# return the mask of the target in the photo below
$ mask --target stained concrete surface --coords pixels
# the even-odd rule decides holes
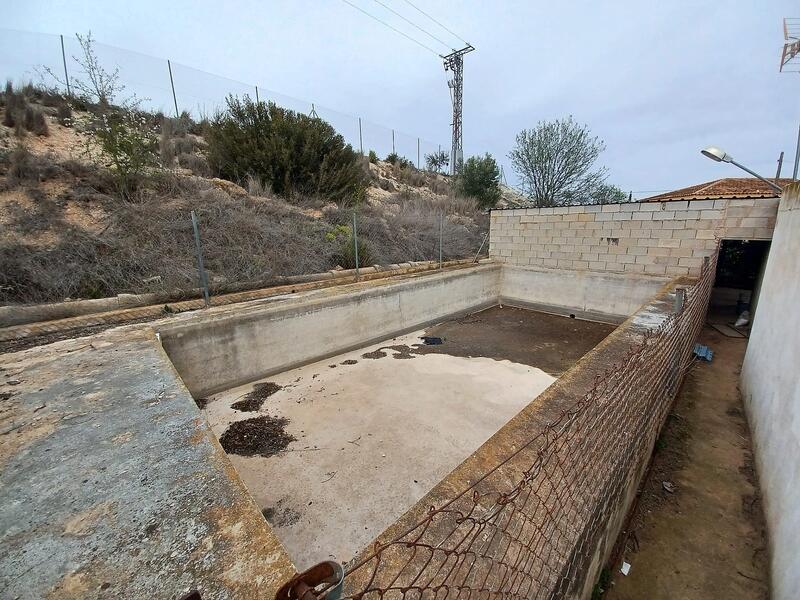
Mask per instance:
[[[297,438],[283,453],[266,458],[230,455],[231,460],[300,570],[327,558],[346,563],[517,413],[534,399],[562,373],[615,327],[512,308],[497,307],[276,375],[267,380],[283,387],[266,399],[259,412],[240,412],[230,407],[254,388],[250,384],[216,395],[206,404],[205,413],[217,437],[223,435],[230,423],[263,414],[288,418],[287,432]],[[421,346],[421,335],[442,337],[442,345]]]
[[[415,352],[423,354],[443,353],[454,356],[482,356],[535,366],[554,376],[560,375],[607,336],[617,326],[606,323],[567,318],[562,316],[507,306],[496,306],[455,320],[450,320],[428,328],[425,335],[441,337],[447,342],[443,345],[428,345],[419,347]]]
[[[276,537],[272,534],[152,332],[147,327],[133,326],[0,357],[0,598],[176,598],[197,588],[205,599],[271,597],[294,569]]]
[[[703,600],[710,598],[737,600],[765,600],[768,596],[767,552],[762,511],[753,463],[751,442],[737,383],[747,341],[740,338],[729,338],[707,326],[699,341],[714,350],[714,361],[697,363],[688,374],[656,447],[652,465],[631,522],[624,558],[632,566],[629,575],[623,576],[615,564],[612,585],[604,597],[610,600],[668,599]],[[664,488],[664,480],[675,486],[671,493]]]

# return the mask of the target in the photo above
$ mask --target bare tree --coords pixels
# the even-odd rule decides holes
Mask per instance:
[[[571,204],[584,204],[603,203],[603,199],[620,196],[609,193],[609,187],[605,183],[608,171],[603,167],[593,170],[594,163],[605,148],[603,141],[592,136],[588,126],[577,124],[570,115],[567,119],[551,121],[540,121],[535,128],[521,131],[516,138],[516,146],[509,154],[514,169],[520,179],[523,193],[532,199],[537,207],[547,207]]]
[[[76,33],[76,37],[81,47],[81,56],[73,56],[73,60],[80,66],[86,79],[76,77],[71,80],[71,84],[79,96],[93,103],[104,109],[109,107],[118,95],[124,91],[125,87],[120,81],[119,74],[119,67],[115,67],[112,71],[107,71],[102,65],[94,49],[95,41],[90,31],[84,36]],[[66,82],[48,67],[44,65],[43,70],[65,88]],[[124,100],[121,105],[134,105],[138,103],[135,97]]]

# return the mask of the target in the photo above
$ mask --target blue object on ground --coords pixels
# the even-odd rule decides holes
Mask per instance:
[[[695,345],[693,352],[698,358],[711,362],[713,358],[713,351],[706,346],[699,343]]]

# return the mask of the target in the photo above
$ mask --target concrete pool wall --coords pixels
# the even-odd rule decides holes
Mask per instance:
[[[158,328],[163,346],[188,388],[195,397],[202,397],[330,356],[423,327],[453,316],[501,303],[532,307],[541,310],[616,323],[621,322],[657,293],[667,280],[661,277],[629,276],[587,272],[577,273],[562,270],[506,267],[489,263],[470,268],[399,279],[382,280],[366,285],[356,283],[228,307],[222,307],[178,317]]]
[[[214,598],[273,597],[279,585],[290,577],[294,567],[192,398],[250,381],[354,347],[501,301],[532,304],[560,313],[594,312],[613,323],[633,312],[633,316],[519,414],[437,486],[386,533],[396,531],[432,506],[451,499],[462,483],[469,483],[496,466],[503,450],[525,441],[574,402],[603,368],[597,360],[629,365],[629,349],[646,332],[660,327],[675,301],[661,278],[616,279],[605,274],[560,274],[542,269],[506,271],[502,265],[488,263],[479,266],[308,291],[180,315],[0,355],[0,393],[4,399],[0,441],[0,531],[0,586],[9,596],[62,598],[100,594],[176,598],[195,589]],[[572,524],[586,533],[591,524],[602,528],[602,541],[594,534],[558,551],[582,550],[582,558],[558,565],[580,567],[581,572],[564,571],[564,581],[589,589],[604,559],[639,472],[635,465],[610,518]],[[654,431],[624,424],[603,432],[584,427],[574,441],[612,440],[614,447],[600,446],[616,460],[627,461],[633,443],[639,460],[651,444]],[[493,472],[511,482],[531,468],[516,460]],[[615,406],[648,417],[640,393]],[[652,369],[635,371],[642,378],[676,363],[668,352]],[[594,476],[624,471],[617,463],[606,462],[601,472],[580,471]],[[349,572],[345,591],[356,589],[363,573]],[[596,485],[587,492],[586,509],[598,506]],[[658,290],[659,297],[640,308],[635,303]],[[626,382],[656,394],[652,382]],[[676,336],[687,345],[695,341],[690,330]],[[379,573],[374,584],[385,585],[388,573]],[[553,306],[554,289],[565,295]],[[591,453],[574,451],[570,456],[589,458]],[[383,553],[389,559],[400,545]]]

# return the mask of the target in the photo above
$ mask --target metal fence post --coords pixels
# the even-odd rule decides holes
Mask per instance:
[[[686,290],[683,288],[675,288],[675,295],[673,305],[673,311],[676,313],[680,313],[682,310],[684,305],[685,299]]]
[[[65,51],[64,40],[63,35],[60,35],[61,48],[62,54],[62,58],[65,76],[65,81],[67,89],[67,95],[71,97],[71,90],[65,55]]]
[[[443,231],[444,217],[444,213],[440,216],[439,237],[439,267],[441,270],[443,263]]]
[[[489,236],[489,232],[487,232],[484,236],[480,246],[477,252],[473,261],[473,263],[477,263],[481,252]]]
[[[353,214],[353,239],[354,247],[355,269],[355,278],[357,282],[359,279],[359,265],[358,248],[357,225],[357,221],[356,212],[354,209]]]
[[[360,117],[358,117],[359,135],[360,148],[362,156],[364,155],[364,151],[362,135],[362,122]]]
[[[260,103],[259,96],[258,86],[256,84],[255,88],[256,102],[257,104]]]
[[[191,211],[191,217],[195,241],[198,265],[198,269],[200,278],[200,283],[203,290],[204,301],[206,308],[210,306],[208,283],[207,276],[204,267],[201,242],[198,223],[195,211]]]
[[[395,132],[392,128],[392,154],[394,154],[396,153],[395,146]]]
[[[420,139],[418,136],[417,145],[417,155],[418,153],[417,162],[417,168],[420,169]]]
[[[176,115],[176,118],[180,116],[178,108],[174,83],[170,60],[168,59],[167,61],[173,98]]]

